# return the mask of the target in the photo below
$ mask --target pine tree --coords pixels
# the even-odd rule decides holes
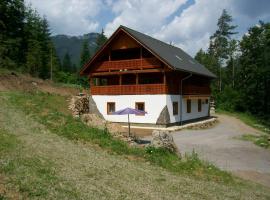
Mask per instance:
[[[62,63],[62,70],[66,72],[71,72],[72,70],[72,65],[70,56],[68,52],[66,52],[66,54],[64,56]]]
[[[236,83],[236,87],[239,93],[241,93],[242,101],[241,105],[244,111],[248,111],[254,114],[266,117],[270,120],[270,96],[269,98],[270,90],[270,27],[270,23],[266,23],[260,22],[260,24],[253,27],[249,29],[248,34],[246,34],[240,42],[240,48],[241,52],[240,61],[240,68],[237,74],[239,78]]]
[[[102,30],[98,37],[97,36],[96,45],[97,45],[96,50],[97,51],[100,49],[107,40],[107,38],[104,34],[104,30],[102,28]]]
[[[231,25],[232,19],[232,15],[231,17],[225,9],[224,9],[219,19],[217,24],[218,28],[216,31],[210,38],[209,54],[217,59],[219,64],[218,65],[218,70],[216,71],[220,72],[217,74],[219,78],[219,84],[218,82],[219,87],[219,91],[221,91],[222,85],[222,67],[225,63],[225,60],[228,59],[228,55],[229,43],[231,39],[231,36],[237,33],[238,32],[234,32],[234,29],[238,26]]]
[[[88,41],[85,39],[82,46],[80,57],[80,64],[81,68],[89,59],[90,57],[90,52],[89,48]]]
[[[6,67],[10,68],[14,68],[20,66],[24,59],[21,54],[23,29],[24,21],[24,9],[25,9],[23,0],[1,0],[0,3],[0,65]]]

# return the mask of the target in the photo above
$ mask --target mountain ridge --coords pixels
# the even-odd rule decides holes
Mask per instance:
[[[72,64],[76,64],[76,67],[80,68],[80,55],[82,47],[84,40],[87,40],[88,42],[89,47],[91,55],[93,55],[95,51],[97,45],[96,44],[97,37],[101,34],[98,33],[92,32],[91,33],[83,34],[84,35],[73,36],[62,34],[51,36],[51,38],[56,50],[56,52],[61,62],[62,63],[64,55],[67,53],[70,55]]]

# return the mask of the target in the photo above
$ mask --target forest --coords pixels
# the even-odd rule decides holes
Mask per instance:
[[[0,4],[0,67],[18,71],[32,75],[32,76],[44,79],[50,79],[57,82],[76,84],[86,87],[88,87],[88,80],[84,77],[80,77],[78,72],[82,65],[91,58],[89,47],[86,40],[82,45],[80,55],[80,62],[77,66],[72,64],[69,53],[67,52],[62,60],[60,60],[56,53],[55,47],[51,39],[51,33],[48,21],[45,17],[41,17],[38,12],[29,5],[26,5],[23,0],[2,0]],[[100,48],[107,39],[103,32],[97,37],[96,48],[93,52]]]
[[[229,111],[244,112],[254,115],[261,119],[265,123],[270,124],[270,39],[270,23],[267,23],[260,21],[254,26],[249,28],[247,32],[239,39],[236,39],[237,29],[237,25],[233,25],[233,17],[224,9],[217,23],[217,29],[209,39],[209,48],[205,51],[200,49],[194,57],[197,61],[205,66],[217,76],[217,77],[212,83],[211,87],[213,96],[215,100],[218,109]]]
[[[233,25],[233,17],[224,9],[220,17],[217,21],[217,29],[209,39],[209,45],[206,50],[200,49],[195,56],[196,60],[205,66],[218,77],[212,81],[212,94],[218,109],[230,111],[245,112],[257,116],[268,124],[270,119],[270,23],[261,21],[256,25],[252,27],[241,37],[237,37],[237,25]],[[91,57],[90,52],[94,52],[103,45],[107,39],[103,31],[99,35],[96,42],[97,46],[94,51],[90,51],[86,42],[82,45],[81,50],[80,66],[74,66],[71,62],[68,52],[61,61],[56,54],[55,48],[51,40],[51,33],[48,21],[45,17],[41,17],[38,12],[30,6],[25,5],[24,0],[1,0],[0,5],[0,67],[31,74],[33,76],[58,82],[77,84],[88,87],[88,80],[79,76],[78,73],[79,68]]]

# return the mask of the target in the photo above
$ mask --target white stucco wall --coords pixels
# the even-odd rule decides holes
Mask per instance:
[[[199,118],[208,116],[209,98],[208,99],[208,104],[206,104],[204,103],[206,98],[200,98],[202,99],[202,103],[201,112],[198,112],[198,99],[191,99],[191,113],[187,113],[187,103],[186,99],[183,99],[182,103],[183,109],[183,113],[182,120],[184,121]]]
[[[161,112],[165,105],[167,105],[170,116],[170,123],[180,122],[180,95],[113,95],[109,96],[103,95],[93,95],[92,97],[96,103],[97,107],[106,120],[116,122],[127,122],[127,115],[107,115],[107,102],[115,102],[115,111],[128,107],[135,108],[135,102],[145,102],[145,111],[148,113],[144,116],[130,115],[130,121],[134,123],[148,123],[155,124]],[[182,120],[184,121],[198,118],[208,116],[209,98],[208,99],[208,104],[204,104],[206,97],[202,98],[202,108],[201,112],[198,112],[198,99],[191,99],[191,113],[187,113],[186,102],[185,98],[182,99],[182,107],[183,111]],[[173,115],[173,102],[178,101],[178,115]]]
[[[147,114],[143,116],[139,115],[130,115],[130,121],[134,123],[150,123],[155,124],[160,114],[160,113],[166,104],[166,95],[114,95],[110,96],[102,95],[94,95],[92,96],[99,110],[106,120],[116,122],[127,122],[127,116],[125,115],[107,115],[107,102],[115,102],[115,110],[118,111],[118,110],[126,108],[126,107],[135,108],[135,102],[144,102],[145,104],[145,110]]]

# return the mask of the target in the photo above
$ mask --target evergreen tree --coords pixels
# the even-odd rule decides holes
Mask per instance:
[[[98,37],[97,36],[96,45],[97,45],[96,50],[97,51],[100,49],[107,40],[107,38],[104,34],[104,30],[102,28],[102,30]]]
[[[22,40],[24,20],[24,9],[25,9],[23,0],[1,0],[0,3],[0,65],[9,68],[14,68],[19,66],[23,61],[23,57],[21,56]]]
[[[236,87],[241,96],[242,101],[241,105],[243,110],[248,111],[255,114],[270,118],[270,96],[269,98],[270,90],[270,23],[266,23],[260,22],[260,24],[249,29],[248,33],[243,38],[240,43],[241,56],[240,57],[240,68],[238,74],[238,78],[236,83]]]
[[[218,28],[214,34],[210,37],[211,42],[210,43],[209,50],[209,54],[214,57],[218,60],[218,70],[215,70],[219,72],[219,73],[215,74],[219,76],[219,81],[218,83],[219,87],[219,91],[221,91],[222,85],[222,66],[224,66],[226,58],[227,59],[228,59],[228,55],[229,43],[231,39],[231,36],[235,34],[234,29],[238,26],[231,25],[232,20],[232,16],[230,16],[226,10],[223,10],[223,11],[219,19],[217,24]]]
[[[65,72],[71,72],[72,70],[72,65],[70,56],[68,52],[66,52],[66,54],[64,56],[62,64],[62,70]]]
[[[80,64],[81,68],[89,59],[90,57],[90,52],[89,48],[88,41],[85,39],[82,46],[80,57]]]

